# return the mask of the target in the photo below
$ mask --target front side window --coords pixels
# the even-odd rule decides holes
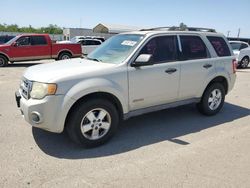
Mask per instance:
[[[200,37],[198,36],[180,36],[180,40],[182,49],[182,57],[184,60],[199,59],[207,58],[208,56],[208,52],[206,47],[204,43]]]
[[[131,53],[137,46],[144,37],[144,35],[134,34],[119,34],[121,35],[116,35],[110,38],[106,41],[99,47],[97,48],[91,53],[87,56],[88,59],[92,59],[105,63],[119,64],[123,62]]]
[[[44,36],[33,36],[32,39],[31,44],[34,45],[46,45],[47,43],[47,42]]]
[[[151,61],[152,59],[153,63],[156,63],[167,62],[176,61],[177,59],[177,40],[176,36],[159,36],[161,37],[156,37],[147,42],[145,46],[142,49],[139,54],[148,54],[152,55]]]
[[[30,41],[30,37],[22,37],[17,40],[17,45],[20,46],[26,46],[31,44]]]
[[[231,54],[228,46],[225,41],[222,37],[208,36],[207,37],[208,39],[212,45],[216,52],[219,57],[227,56],[231,56]]]

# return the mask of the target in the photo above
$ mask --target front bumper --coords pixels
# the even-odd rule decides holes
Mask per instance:
[[[65,116],[62,108],[65,97],[64,95],[59,95],[47,96],[41,100],[29,99],[28,100],[23,97],[18,93],[20,92],[16,92],[15,95],[17,105],[20,109],[22,114],[27,122],[33,126],[39,128],[52,132],[58,133],[62,132],[64,128]]]

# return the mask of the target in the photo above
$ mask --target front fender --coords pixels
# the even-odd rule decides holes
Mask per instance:
[[[113,81],[102,78],[96,78],[92,79],[84,80],[75,85],[65,94],[65,98],[71,99],[69,100],[65,100],[63,105],[63,109],[66,110],[67,113],[77,100],[89,94],[94,93],[103,92],[111,94],[115,96],[120,102],[122,106],[124,114],[128,112],[128,90],[127,90],[125,85],[119,84]]]

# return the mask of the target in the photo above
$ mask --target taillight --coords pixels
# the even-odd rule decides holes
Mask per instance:
[[[235,59],[232,60],[232,65],[233,73],[236,73],[237,65],[237,60]]]

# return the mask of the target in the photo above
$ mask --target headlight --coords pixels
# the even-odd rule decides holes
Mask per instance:
[[[45,83],[33,82],[32,87],[31,93],[30,94],[31,98],[36,99],[41,99],[48,95],[54,95],[56,93],[57,85],[55,84],[49,84]]]

